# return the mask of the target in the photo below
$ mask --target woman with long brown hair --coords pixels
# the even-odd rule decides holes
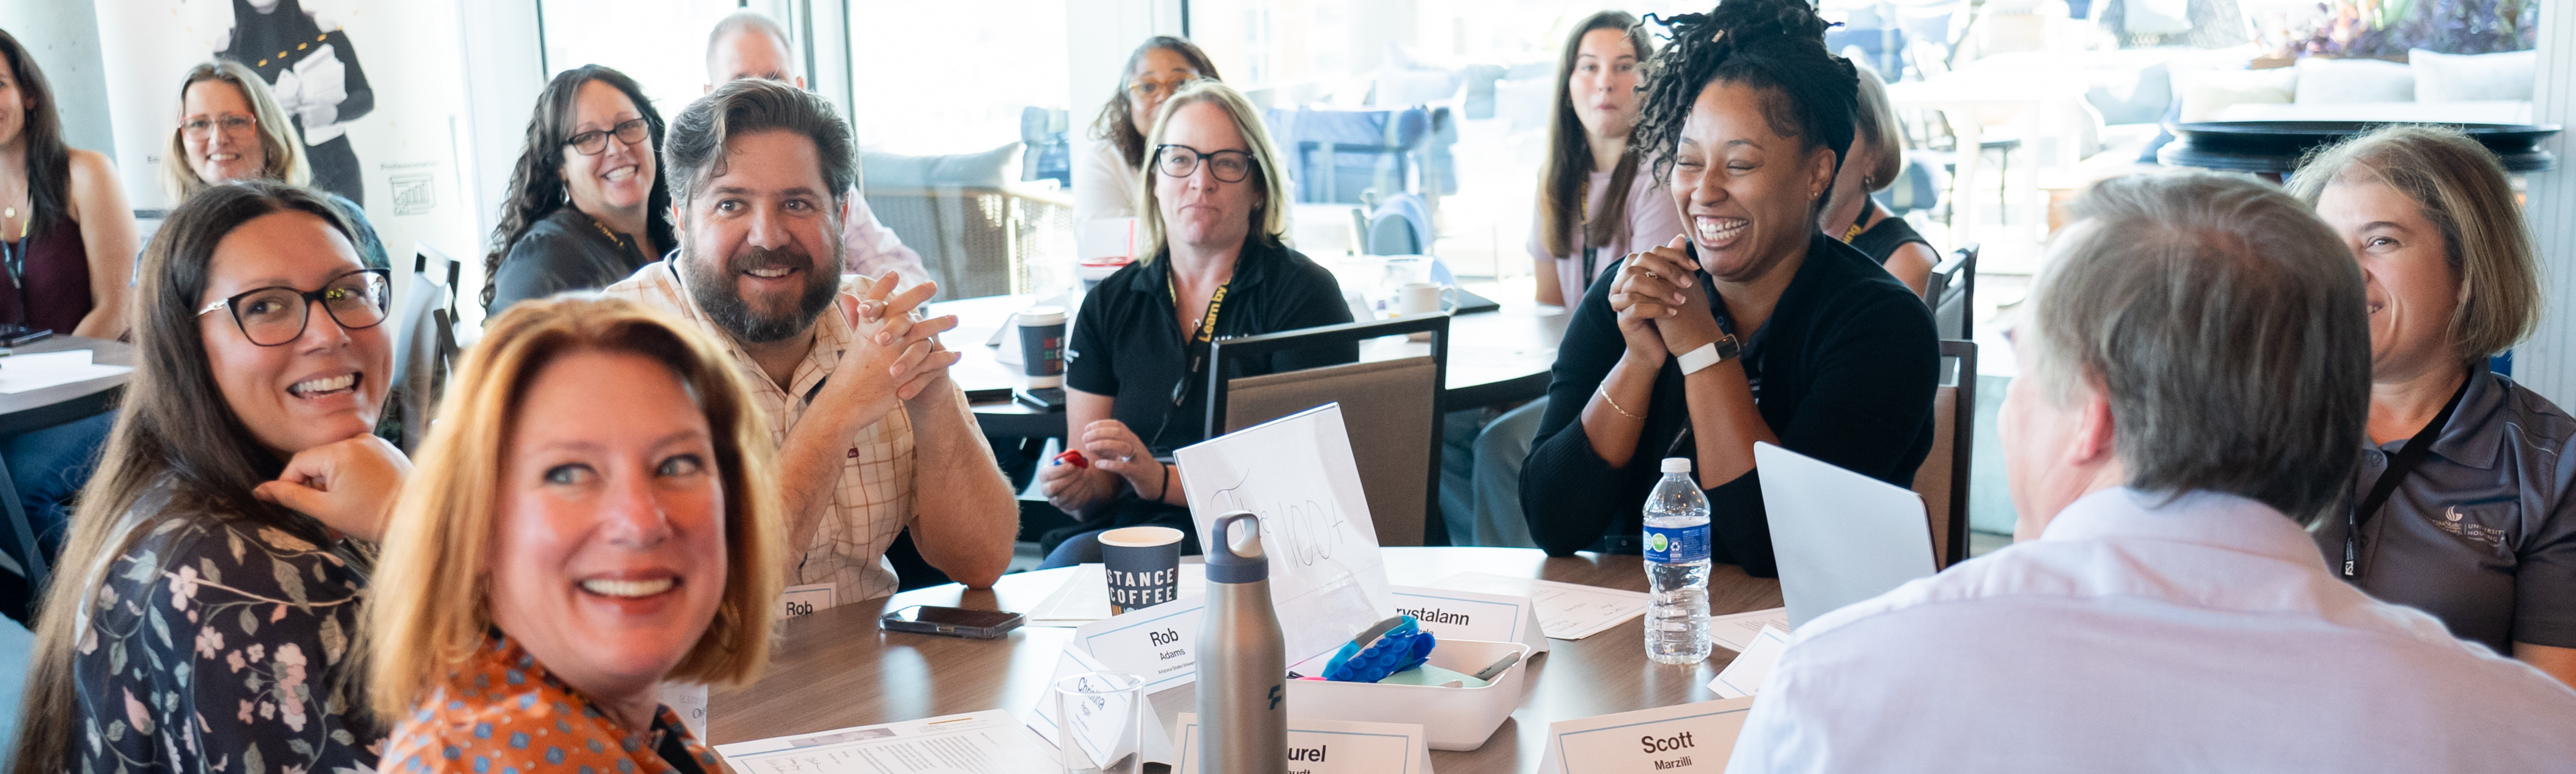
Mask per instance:
[[[302,139],[267,84],[250,67],[232,60],[211,60],[194,66],[183,76],[179,96],[179,118],[161,168],[163,187],[175,203],[210,185],[246,179],[261,179],[311,188],[312,175]],[[324,190],[326,200],[335,205],[354,228],[353,239],[363,259],[371,268],[391,268],[385,249],[360,204]]]
[[[555,77],[538,98],[485,266],[487,281],[481,297],[488,314],[496,316],[514,302],[564,291],[603,288],[655,261],[678,244],[670,223],[671,197],[657,167],[666,124],[636,81],[615,69],[593,64],[566,70]]]
[[[387,442],[370,435],[390,379],[387,272],[363,266],[350,241],[351,227],[318,192],[262,181],[208,187],[173,209],[144,258],[133,371],[99,470],[82,493],[71,536],[41,609],[14,753],[17,774],[80,772],[328,771],[369,766],[380,726],[355,708],[365,700],[350,661],[375,538],[409,462]]]
[[[1221,78],[1208,55],[1188,39],[1172,36],[1153,36],[1137,46],[1122,72],[1121,83],[1093,122],[1090,133],[1094,142],[1084,151],[1073,171],[1074,218],[1079,222],[1099,218],[1133,217],[1144,178],[1143,165],[1151,154],[1145,143],[1160,106],[1190,80]]]
[[[0,289],[0,324],[14,324],[66,334],[111,339],[124,335],[129,273],[138,246],[136,225],[110,160],[98,152],[66,147],[51,86],[24,45],[5,31],[0,31],[0,264],[7,266]]]

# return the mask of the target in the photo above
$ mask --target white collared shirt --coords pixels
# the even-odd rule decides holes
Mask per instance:
[[[897,575],[882,553],[917,515],[915,438],[909,412],[898,409],[862,429],[849,442],[840,476],[811,542],[802,552],[789,555],[786,582],[792,584],[832,583],[836,599],[842,603],[891,595],[897,591]],[[815,341],[785,387],[773,381],[741,345],[699,310],[668,259],[647,265],[628,278],[605,289],[604,294],[670,310],[700,325],[722,343],[753,388],[752,400],[768,421],[774,443],[781,444],[809,406],[809,398],[833,371],[853,334],[837,310],[828,310],[817,319]],[[872,282],[864,276],[846,280],[842,291],[864,296]],[[962,395],[954,403],[966,426],[975,426]]]
[[[2126,488],[2088,494],[2057,515],[2040,540],[2016,545],[1818,618],[1803,626],[1764,683],[1728,771],[2142,771],[2491,771],[2576,771],[2576,693],[2537,670],[2451,636],[2439,621],[2417,610],[2378,602],[2329,575],[2309,535],[2274,509],[2245,498],[2201,492],[2168,502]]]

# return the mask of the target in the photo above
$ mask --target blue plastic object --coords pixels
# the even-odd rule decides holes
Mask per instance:
[[[1378,682],[1392,675],[1422,665],[1436,646],[1436,637],[1428,632],[1421,631],[1415,618],[1407,615],[1403,622],[1364,647],[1359,642],[1348,643],[1329,661],[1323,676],[1326,680],[1353,682]]]

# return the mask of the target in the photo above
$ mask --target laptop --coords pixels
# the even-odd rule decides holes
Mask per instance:
[[[1785,605],[1792,628],[1838,608],[1883,594],[1913,579],[1930,576],[1937,571],[1927,513],[1919,494],[1771,444],[1756,442],[1755,451]]]

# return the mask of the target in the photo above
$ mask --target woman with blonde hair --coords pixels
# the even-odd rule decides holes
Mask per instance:
[[[2576,462],[2576,419],[2538,394],[2489,369],[2486,359],[2524,339],[2537,324],[2541,302],[2536,253],[2505,171],[2492,153],[2454,129],[2395,125],[2334,146],[2303,164],[2288,186],[2343,238],[2363,271],[2372,345],[2372,386],[2364,461],[2347,511],[2312,533],[2339,576],[2381,599],[2426,610],[2462,639],[2479,642],[2576,686]]]
[[[161,164],[163,187],[175,203],[209,186],[253,178],[310,188],[312,175],[300,136],[268,86],[247,66],[231,60],[212,60],[193,66],[182,79],[178,125],[173,130],[165,159],[182,162]],[[320,192],[355,228],[352,238],[364,263],[373,269],[391,267],[384,247],[360,205],[336,194]]]
[[[1181,529],[1186,553],[1197,553],[1196,532],[1171,465],[1157,459],[1207,436],[1203,370],[1210,343],[1217,337],[1243,336],[1351,322],[1353,318],[1332,273],[1283,243],[1289,200],[1279,155],[1256,109],[1243,95],[1220,82],[1198,79],[1163,103],[1148,139],[1145,169],[1151,174],[1138,199],[1140,259],[1112,274],[1085,298],[1066,350],[1068,447],[1085,455],[1089,465],[1050,464],[1038,472],[1042,492],[1080,523],[1048,533],[1041,542],[1052,566],[1098,561],[1097,532],[1116,527],[1155,525]],[[1357,361],[1357,345],[1286,352],[1227,375],[1233,378]]]
[[[1839,171],[1819,224],[1823,234],[1841,239],[1861,251],[1918,294],[1924,291],[1931,270],[1940,257],[1930,243],[1906,221],[1879,205],[1872,194],[1892,186],[1904,168],[1902,131],[1880,75],[1856,62],[1859,109],[1854,113],[1855,137]]]
[[[765,664],[782,577],[782,517],[765,423],[723,349],[691,324],[625,300],[577,296],[520,302],[498,318],[456,372],[413,477],[390,521],[368,620],[372,705],[380,717],[397,719],[378,772],[721,772],[716,760],[656,696],[665,679],[736,684],[752,680]]]

